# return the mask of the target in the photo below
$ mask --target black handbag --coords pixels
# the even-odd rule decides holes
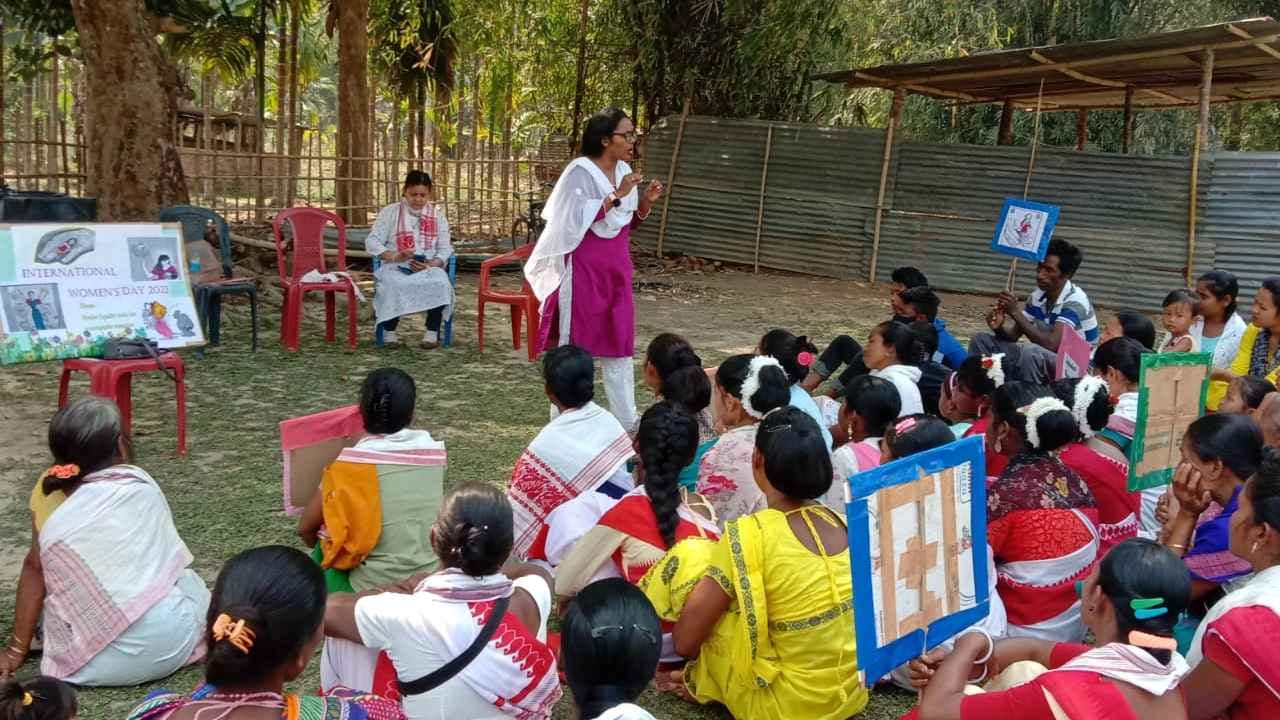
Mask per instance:
[[[458,656],[434,671],[418,679],[407,682],[397,682],[399,690],[402,696],[418,695],[426,693],[438,687],[459,673],[476,658],[495,633],[505,615],[510,602],[510,595],[496,601],[491,615],[472,644]]]
[[[154,359],[159,370],[164,373],[176,384],[177,378],[175,373],[164,365],[160,358],[161,355],[170,351],[161,349],[156,342],[146,339],[131,339],[117,338],[106,340],[102,356],[104,360],[130,360],[148,358]]]

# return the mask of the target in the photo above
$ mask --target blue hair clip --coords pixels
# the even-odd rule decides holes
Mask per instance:
[[[1146,620],[1161,616],[1167,613],[1168,609],[1164,606],[1164,600],[1161,598],[1154,598],[1148,599],[1140,598],[1136,598],[1131,600],[1129,604],[1134,613],[1135,618],[1139,620]]]

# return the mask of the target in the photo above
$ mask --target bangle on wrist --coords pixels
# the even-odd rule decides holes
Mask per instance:
[[[1166,542],[1165,547],[1172,550],[1177,550],[1185,552],[1188,548],[1185,544],[1167,543]]]

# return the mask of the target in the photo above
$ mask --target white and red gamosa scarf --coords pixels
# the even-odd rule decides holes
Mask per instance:
[[[614,416],[592,401],[582,407],[562,413],[543,428],[524,451],[514,467],[508,490],[513,510],[515,537],[514,555],[525,560],[547,515],[562,504],[584,492],[595,490],[623,466],[634,453],[629,436]]]
[[[67,677],[81,668],[168,594],[193,557],[177,532],[166,499],[154,479],[142,469],[131,465],[118,465],[87,475],[79,486],[48,519],[39,534],[40,554],[46,590],[44,602],[44,649],[41,672],[57,677]]]
[[[522,720],[539,720],[551,717],[552,710],[562,696],[555,652],[537,637],[537,628],[526,629],[509,610],[485,648],[455,676],[478,695],[506,715]],[[503,574],[471,577],[454,567],[429,575],[414,589],[414,594],[431,602],[433,612],[424,616],[432,645],[439,645],[447,656],[459,656],[473,643],[490,616],[498,599],[512,596],[514,584]],[[379,653],[373,681],[373,692],[386,697],[399,697],[396,671],[385,652]]]

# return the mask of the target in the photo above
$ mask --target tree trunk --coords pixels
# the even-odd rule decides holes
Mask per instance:
[[[180,79],[157,43],[143,0],[70,0],[84,58],[88,139],[89,193],[97,197],[100,221],[153,220],[163,206],[188,203],[187,187],[179,153],[173,143]]]
[[[587,40],[589,21],[589,8],[590,0],[582,0],[579,28],[579,44],[577,56],[576,81],[573,114],[573,123],[569,143],[569,150],[571,154],[575,154],[578,144],[583,103],[585,91]]]
[[[422,157],[421,145],[418,138],[418,126],[421,109],[420,94],[420,85],[416,84],[409,89],[408,108],[408,114],[405,131],[407,148],[406,155],[411,161]]]
[[[59,57],[55,51],[51,59],[51,69],[48,80],[48,106],[46,138],[50,144],[46,145],[46,166],[50,176],[49,189],[53,191],[59,190],[60,178],[56,177],[58,173],[58,153],[59,149],[56,144],[58,137],[58,126],[60,117],[59,96],[60,87],[59,78],[60,66]],[[56,44],[56,38],[50,41]]]
[[[275,205],[282,208],[286,206],[285,168],[287,163],[286,132],[288,124],[287,109],[289,104],[288,97],[288,42],[286,22],[289,10],[287,2],[280,6],[281,15],[276,34],[277,45],[276,80],[277,107],[275,115],[276,126],[273,149],[277,159],[273,173],[276,177],[274,184]]]
[[[203,185],[204,202],[212,204],[213,200],[213,178],[216,173],[216,156],[214,156],[212,114],[214,110],[213,97],[216,85],[216,74],[209,72],[204,72],[202,78],[202,90],[201,94],[202,108],[202,128],[201,133],[203,141],[203,149],[201,166],[204,174]]]
[[[298,52],[301,8],[295,0],[291,5],[289,25],[289,64],[288,153],[290,157],[285,205],[292,207],[297,195],[297,177],[300,171],[300,161],[298,157],[301,153],[302,139],[298,116],[299,98],[299,73]]]
[[[5,87],[7,83],[8,77],[5,71],[5,54],[6,50],[4,37],[6,28],[3,17],[0,17],[0,140],[7,139],[5,116],[7,107],[5,101]],[[6,154],[11,143],[6,142],[0,145],[0,182],[7,173]]]
[[[472,203],[472,207],[482,207],[482,205],[477,206],[475,202],[478,198],[477,176],[476,171],[480,153],[479,135],[481,111],[480,102],[480,91],[482,64],[482,60],[477,59],[475,64],[471,100],[471,136],[469,146],[470,162],[468,168],[468,198]]]
[[[266,72],[267,16],[267,3],[259,0],[258,7],[258,25],[255,39],[256,51],[255,95],[257,126],[254,149],[255,155],[254,165],[256,178],[255,199],[255,221],[264,221],[264,161],[266,129],[265,119],[266,97]]]
[[[338,178],[352,178],[338,181],[337,197],[339,207],[348,207],[340,212],[349,224],[363,225],[366,219],[367,187],[362,179],[370,176],[368,160],[357,160],[352,158],[367,158],[370,154],[369,90],[367,76],[368,39],[367,32],[369,11],[368,0],[344,0],[338,4],[339,63],[338,112]]]

